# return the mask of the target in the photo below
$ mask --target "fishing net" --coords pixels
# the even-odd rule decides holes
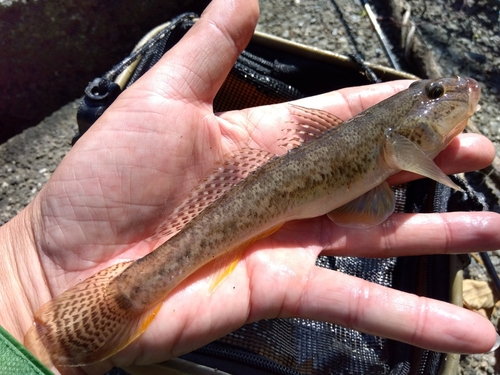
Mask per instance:
[[[180,358],[233,374],[389,374],[394,375],[442,373],[446,362],[445,355],[325,322],[293,318],[264,320],[247,325],[216,341]],[[381,77],[386,80],[412,77],[402,73],[368,64],[358,58],[352,59],[292,45],[256,35],[246,50],[242,53],[214,101],[215,112],[286,101],[350,86],[369,84]],[[385,286],[449,302],[451,286],[456,270],[467,265],[468,257],[435,255],[428,256],[369,259],[349,257],[319,257],[317,262],[319,266],[358,277]],[[158,61],[161,56],[182,37],[195,21],[197,16],[193,14],[184,14],[156,30],[137,46],[132,54],[102,77],[95,80],[85,90],[86,95],[78,112],[79,131],[82,135],[118,95]],[[449,188],[426,179],[395,187],[397,212],[437,212],[467,210],[484,210],[485,204],[463,181],[454,177],[454,181],[464,189],[465,193],[451,195]],[[120,370],[114,369],[112,374],[119,374]]]

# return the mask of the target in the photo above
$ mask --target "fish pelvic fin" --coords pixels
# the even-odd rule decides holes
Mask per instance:
[[[350,202],[331,211],[326,215],[336,224],[343,227],[364,228],[375,226],[385,221],[391,215],[395,208],[395,200],[394,193],[386,182],[383,183]]]
[[[412,142],[408,139],[401,135],[394,133],[388,137],[385,146],[385,158],[388,165],[392,168],[408,171],[427,177],[438,182],[458,191],[464,191],[457,185],[435,164],[433,160],[426,155]]]
[[[269,236],[278,230],[283,225],[281,224],[271,228],[247,241],[241,245],[225,254],[217,258],[214,262],[214,270],[210,278],[210,283],[208,293],[210,296],[216,289],[234,270],[241,259],[245,251],[250,245],[258,240]]]
[[[123,349],[138,337],[144,331],[154,318],[161,306],[161,303],[143,312],[132,311],[124,306],[120,299],[110,293],[108,286],[113,279],[133,262],[124,262],[107,268],[85,280],[42,306],[35,315],[34,323],[25,336],[25,346],[47,366],[78,366],[91,364],[105,359]]]

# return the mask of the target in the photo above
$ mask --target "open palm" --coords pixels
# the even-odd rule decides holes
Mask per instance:
[[[55,296],[101,269],[124,260],[136,259],[152,251],[157,243],[149,240],[158,226],[204,176],[226,155],[248,146],[279,153],[276,142],[289,116],[288,105],[278,105],[213,115],[212,101],[234,61],[251,36],[258,14],[256,1],[239,1],[232,3],[216,0],[186,37],[143,77],[123,93],[102,117],[75,145],[30,207],[36,211],[35,237],[49,294]],[[122,366],[155,363],[193,350],[249,322],[265,318],[294,316],[334,322],[440,351],[479,352],[488,350],[496,339],[494,329],[486,320],[460,308],[383,288],[355,278],[316,267],[315,260],[319,254],[383,256],[477,249],[478,238],[485,249],[498,247],[500,240],[494,232],[499,220],[495,214],[393,215],[388,225],[364,231],[360,240],[359,231],[339,228],[324,218],[289,223],[272,236],[256,243],[247,251],[233,274],[212,294],[207,294],[211,267],[206,267],[185,280],[167,299],[153,322],[143,335],[124,350],[103,363],[88,367],[88,373],[114,365]],[[408,86],[408,82],[397,82],[365,88],[354,88],[298,101],[303,106],[326,109],[345,119]],[[475,169],[489,163],[493,152],[487,140],[478,136],[462,136],[440,155],[438,163],[448,173]],[[411,177],[401,174],[391,182],[400,182]],[[419,247],[424,237],[428,241],[425,250]],[[355,247],[348,238],[357,238]]]

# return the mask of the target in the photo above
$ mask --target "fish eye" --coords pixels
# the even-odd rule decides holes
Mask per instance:
[[[427,96],[431,99],[436,99],[444,95],[445,91],[444,87],[441,84],[437,83],[432,83],[428,85],[425,88]]]

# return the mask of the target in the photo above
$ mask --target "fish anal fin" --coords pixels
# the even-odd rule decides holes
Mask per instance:
[[[103,360],[123,349],[138,337],[152,321],[161,306],[161,303],[141,313],[132,312],[118,305],[117,299],[110,295],[108,287],[111,281],[125,269],[129,266],[131,262],[125,262],[107,268],[90,277],[42,306],[35,315],[34,325],[30,328],[25,337],[25,346],[43,362],[48,365],[65,366],[77,366],[90,364]]]
[[[225,254],[217,258],[214,262],[214,270],[210,277],[210,283],[208,293],[210,296],[216,289],[234,270],[241,259],[246,249],[253,243],[258,240],[269,236],[278,230],[283,224],[275,226],[247,241],[241,245]]]
[[[217,258],[214,262],[214,270],[210,277],[210,283],[208,291],[208,295],[211,295],[224,280],[233,272],[241,258],[243,254],[245,249],[250,245],[241,246],[227,254],[221,256]]]
[[[218,163],[219,165],[192,190],[178,207],[159,225],[151,239],[153,240],[166,239],[174,235],[202,211],[235,185],[244,179],[252,172],[267,162],[276,155],[266,151],[252,148],[246,148]]]
[[[392,168],[408,171],[427,177],[458,191],[463,191],[460,187],[453,182],[432,160],[413,143],[408,139],[398,134],[394,133],[389,136],[386,142],[385,149],[385,158],[388,165]]]
[[[365,228],[375,226],[385,221],[394,210],[395,206],[395,198],[393,193],[387,182],[383,183],[352,201],[332,211],[327,214],[330,219],[339,226],[358,228]]]
[[[341,119],[326,111],[308,108],[292,104],[290,107],[291,120],[287,122],[288,126],[287,128],[283,130],[284,133],[283,137],[278,140],[278,145],[288,150],[295,148],[308,141],[315,138],[329,130],[334,128],[343,122]]]

